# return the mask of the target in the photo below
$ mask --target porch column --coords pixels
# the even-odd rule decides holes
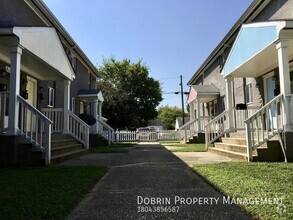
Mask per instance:
[[[97,120],[98,118],[98,114],[97,116],[98,112],[98,100],[94,100],[92,103],[92,107],[93,113],[92,113],[94,118]],[[93,126],[93,133],[96,134],[98,133],[98,129],[99,123],[95,122],[97,123]]]
[[[282,103],[282,116],[283,120],[284,130],[287,131],[292,129],[291,126],[290,115],[287,103],[291,100],[287,100],[286,95],[292,94],[291,93],[290,80],[289,59],[288,53],[289,41],[287,40],[280,40],[276,45],[276,46],[278,53],[279,74],[280,82],[280,91],[284,96],[285,100],[286,101]]]
[[[102,103],[100,100],[98,103],[98,118],[101,122],[102,120]],[[102,133],[103,130],[102,123],[99,129],[100,132]]]
[[[190,121],[194,120],[195,119],[194,112],[194,104],[192,101],[189,105],[190,107],[189,111],[190,109]]]
[[[229,111],[228,116],[229,129],[230,129],[234,130],[233,113],[233,100],[232,83],[232,79],[231,77],[227,77],[225,78],[226,86],[226,102],[227,110]]]
[[[69,131],[69,119],[70,103],[70,80],[65,80],[64,83],[64,122],[63,133],[68,133]]]
[[[18,127],[19,115],[19,104],[17,98],[19,94],[20,90],[20,70],[21,60],[22,50],[23,48],[19,45],[17,46],[13,47],[12,46],[10,51],[11,59],[10,66],[11,64],[10,73],[9,94],[9,114],[8,123],[7,134],[10,135],[17,135],[19,131]]]
[[[197,98],[196,101],[196,106],[197,104],[196,109],[197,109],[196,114],[197,114],[196,117],[198,120],[197,119],[198,123],[196,124],[198,124],[198,128],[197,128],[199,132],[201,129],[201,118],[200,120],[201,115],[200,102],[200,98]]]

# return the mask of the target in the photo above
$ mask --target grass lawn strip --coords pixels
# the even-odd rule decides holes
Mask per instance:
[[[108,170],[106,167],[93,167],[89,166],[77,167],[71,167],[67,166],[57,167],[54,166],[50,167],[24,168],[0,168],[0,219],[64,219],[83,197],[98,181]]]
[[[118,144],[114,144],[107,146],[102,146],[92,147],[88,150],[92,153],[125,153],[129,152],[129,148],[130,148],[136,145],[136,143],[116,143]]]
[[[174,152],[204,152],[206,151],[205,146],[204,144],[190,144],[174,143],[168,143],[164,144],[163,144],[169,151]]]
[[[209,164],[196,165],[192,168],[205,178],[214,186],[226,195],[231,197],[244,199],[245,198],[259,199],[272,198],[283,198],[283,205],[269,204],[245,204],[241,205],[245,210],[262,219],[293,219],[293,163],[258,163],[236,162],[231,163]]]

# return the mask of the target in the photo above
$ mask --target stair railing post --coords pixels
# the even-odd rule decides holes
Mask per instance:
[[[251,138],[252,138],[251,136],[250,123],[252,123],[250,119],[249,121],[247,121],[245,122],[246,130],[247,147],[247,157],[249,162],[252,162],[253,161],[252,150],[252,142]]]
[[[45,158],[45,163],[46,165],[50,165],[51,157],[51,123],[49,121],[45,121],[44,127],[44,131],[45,135],[44,136]]]

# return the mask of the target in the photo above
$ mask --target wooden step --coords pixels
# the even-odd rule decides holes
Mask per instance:
[[[88,152],[86,149],[78,149],[80,150],[76,150],[60,154],[51,157],[51,164],[54,164],[59,163],[66,160],[71,159],[76,157],[81,156]]]

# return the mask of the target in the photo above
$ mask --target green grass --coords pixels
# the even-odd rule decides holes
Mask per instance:
[[[192,168],[209,181],[213,185],[226,195],[231,197],[244,199],[245,198],[283,198],[283,205],[279,206],[275,204],[265,204],[257,205],[249,204],[241,205],[245,210],[253,214],[256,218],[265,219],[293,219],[293,163],[256,163],[234,162],[232,163],[204,164],[200,165],[196,165]],[[285,212],[280,212],[280,208],[284,208]]]
[[[106,172],[108,168],[102,167],[92,167],[88,166],[80,167],[48,167],[26,168],[0,168],[0,219],[64,219],[74,207],[94,185]]]
[[[206,151],[205,146],[205,144],[191,144],[175,143],[165,143],[167,144],[162,144],[167,147],[170,146],[169,150],[172,152],[202,152]]]
[[[116,143],[118,144],[113,144],[109,146],[102,146],[92,147],[88,150],[92,153],[125,153],[129,152],[129,148],[134,146],[137,144],[135,143]]]

